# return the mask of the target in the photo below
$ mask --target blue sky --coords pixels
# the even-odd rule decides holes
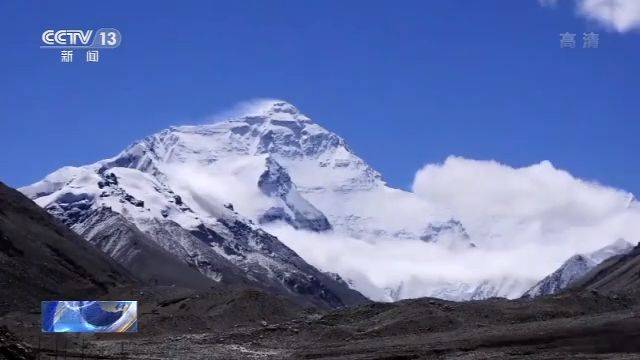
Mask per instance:
[[[477,159],[493,159],[517,167],[546,160],[582,178],[640,193],[640,168],[637,161],[640,129],[640,32],[612,32],[577,15],[574,4],[568,0],[553,7],[543,7],[536,1],[380,1],[268,1],[152,3],[124,2],[3,2],[0,6],[0,28],[4,36],[0,67],[0,130],[3,154],[0,158],[0,181],[16,187],[34,182],[61,166],[86,164],[115,154],[135,140],[172,125],[195,123],[238,102],[261,97],[286,99],[325,127],[345,137],[355,151],[384,175],[391,185],[408,189],[416,171],[426,163],[441,162],[450,154]],[[111,26],[122,31],[122,45],[114,50],[102,50],[99,64],[86,64],[78,52],[74,64],[60,64],[58,51],[39,48],[41,32],[47,29],[94,29]],[[570,32],[580,34],[591,31],[600,33],[599,49],[560,49],[558,33]]]

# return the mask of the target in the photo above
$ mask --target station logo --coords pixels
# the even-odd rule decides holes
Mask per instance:
[[[101,28],[96,30],[90,29],[50,29],[44,30],[41,36],[41,41],[40,48],[45,49],[56,49],[60,51],[60,62],[66,63],[70,63],[74,61],[75,52],[84,52],[86,62],[98,63],[100,59],[100,50],[114,49],[120,46],[122,39],[120,31],[114,28]]]

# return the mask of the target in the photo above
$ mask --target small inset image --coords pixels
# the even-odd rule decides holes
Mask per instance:
[[[44,301],[41,303],[42,315],[42,332],[51,333],[67,332],[74,333],[100,333],[123,332],[137,332],[137,301]]]

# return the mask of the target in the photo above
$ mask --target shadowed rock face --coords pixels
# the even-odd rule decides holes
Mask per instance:
[[[299,194],[288,173],[279,163],[269,156],[266,160],[266,170],[263,172],[258,181],[258,186],[265,195],[281,200],[282,206],[269,208],[258,220],[262,223],[266,223],[276,221],[283,221],[298,229],[305,229],[319,232],[329,230],[332,228],[326,217],[316,208],[303,197]]]
[[[240,271],[236,270],[234,265],[221,256],[204,251],[210,257],[194,255],[196,250],[188,248],[184,249],[184,261],[170,253],[171,249],[165,249],[161,245],[170,246],[170,244],[159,244],[152,240],[149,234],[143,232],[121,215],[107,208],[92,210],[85,221],[77,224],[77,229],[82,229],[79,234],[103,252],[115,260],[144,282],[151,285],[170,285],[202,290],[206,290],[210,288],[232,283],[242,284],[243,277]],[[180,236],[191,239],[191,245],[195,247],[206,248],[206,244],[176,225],[173,229],[175,238]],[[220,284],[215,278],[214,274],[223,272],[227,275],[224,283]],[[210,276],[206,276],[197,270],[197,266],[201,266]],[[190,257],[187,250],[193,250]],[[163,231],[162,227],[157,231]]]
[[[35,353],[32,348],[21,341],[5,326],[0,326],[0,359],[22,360],[35,359]]]
[[[76,296],[83,297],[105,295],[112,289],[119,286],[134,283],[134,277],[122,267],[55,219],[19,192],[0,183],[0,313],[25,309],[39,309],[39,301],[50,298],[62,299]]]

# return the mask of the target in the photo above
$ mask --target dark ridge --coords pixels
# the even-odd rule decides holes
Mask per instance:
[[[38,310],[40,301],[55,298],[71,298],[77,296],[103,296],[116,287],[134,284],[136,280],[131,274],[100,251],[71,231],[22,194],[0,183],[0,314],[21,309]]]

